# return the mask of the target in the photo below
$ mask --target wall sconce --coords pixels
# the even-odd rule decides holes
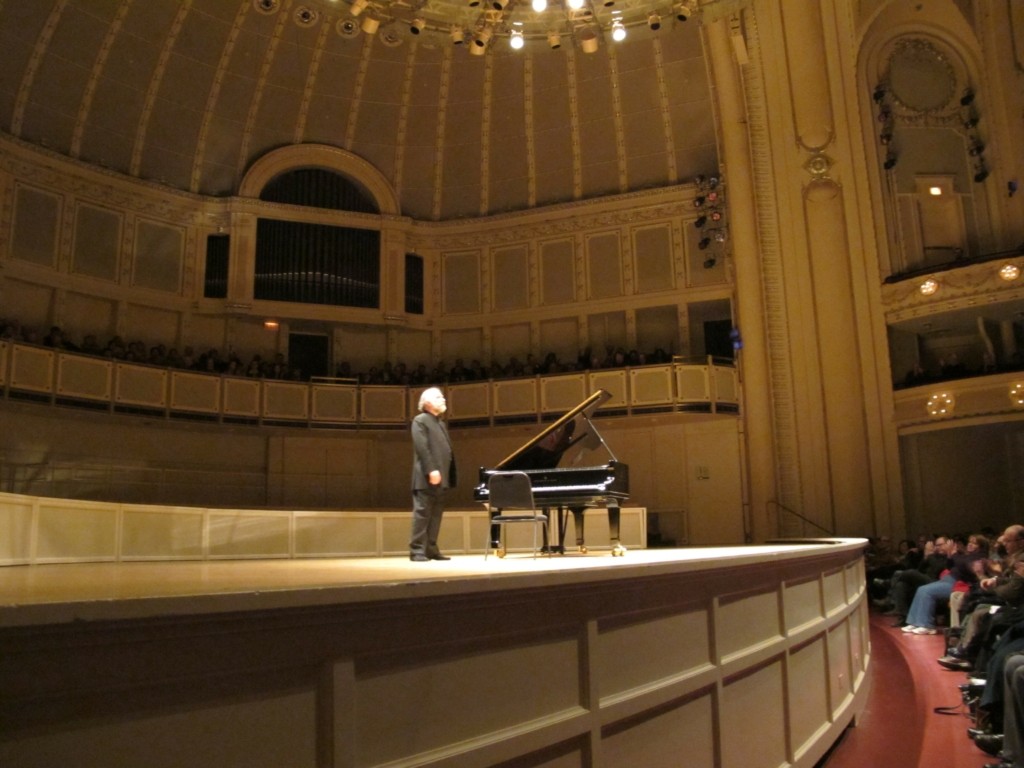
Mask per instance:
[[[926,404],[926,408],[930,416],[937,418],[952,415],[955,407],[955,399],[953,395],[945,392],[941,392],[932,395]]]
[[[1014,408],[1024,408],[1024,382],[1016,382],[1011,387],[1009,391],[1009,398]]]
[[[711,269],[715,267],[717,262],[716,258],[713,256],[706,258],[702,265],[706,269]]]
[[[1021,271],[1017,265],[1011,264],[1007,264],[1000,268],[998,275],[1004,281],[1010,282],[1019,278]]]
[[[920,284],[919,291],[923,296],[930,296],[936,293],[939,287],[939,282],[932,278],[929,278]]]
[[[275,331],[279,329],[279,322],[275,320],[271,319],[266,319],[263,324],[265,329]]]

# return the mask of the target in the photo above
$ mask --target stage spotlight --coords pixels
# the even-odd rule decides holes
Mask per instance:
[[[989,175],[989,170],[983,166],[978,169],[973,178],[976,183],[980,183],[985,181]]]
[[[887,154],[882,167],[886,170],[890,170],[896,165],[897,161],[897,157],[895,153],[889,152]]]
[[[967,129],[971,129],[977,126],[979,119],[977,116],[971,116],[963,122],[963,127]]]
[[[980,141],[976,140],[977,141],[973,142],[968,151],[968,154],[973,157],[977,157],[983,153],[985,149],[985,145]]]
[[[710,244],[711,240],[709,237],[705,236],[706,237],[702,237],[698,243],[698,248],[701,250],[705,250]]]
[[[415,18],[410,24],[410,32],[415,35],[419,35],[425,27],[426,23],[424,19],[420,18]]]
[[[493,9],[497,11],[503,11],[508,4],[509,0],[493,0],[492,5]]]
[[[722,217],[721,211],[715,210],[710,213],[710,219],[714,222],[721,221]]]
[[[625,28],[621,21],[617,19],[613,22],[612,31],[612,37],[616,42],[620,42],[626,38],[627,33]]]
[[[973,90],[969,89],[966,89],[960,101],[961,106],[967,106],[973,103],[975,96]]]
[[[699,196],[694,198],[693,203],[693,207],[698,208],[702,207],[704,205],[706,198],[703,196]]]
[[[350,12],[353,16],[357,16],[363,12],[366,8],[368,4],[368,0],[353,0],[350,7]]]
[[[710,269],[716,266],[717,261],[715,257],[708,257],[703,263],[703,267],[706,269]]]
[[[675,12],[677,20],[685,22],[694,14],[694,3],[687,1],[688,2],[683,2],[676,6]]]
[[[474,47],[482,50],[474,52],[480,53],[487,45],[493,35],[493,27],[486,26],[479,30],[474,39]]]
[[[881,85],[877,85],[873,92],[872,97],[875,102],[880,102],[885,96],[887,92],[885,88]]]
[[[547,0],[532,0],[532,9],[537,13],[542,13],[547,10]]]
[[[660,29],[661,25],[661,17],[656,11],[652,11],[648,17],[648,23],[649,27],[652,31],[656,31]]]
[[[705,226],[707,222],[707,215],[700,215],[694,222],[694,226],[699,229]]]
[[[510,39],[509,43],[511,48],[518,50],[522,49],[525,43],[522,31],[518,30],[511,30]]]
[[[380,20],[372,16],[364,16],[361,23],[361,27],[364,33],[368,35],[372,35],[376,33],[380,25]]]
[[[599,44],[596,31],[590,27],[585,27],[579,34],[579,41],[582,52],[590,54],[595,53],[598,49]]]
[[[465,40],[465,33],[464,29],[458,26],[452,26],[450,30],[450,35],[453,45],[461,45]]]
[[[561,48],[561,41],[559,33],[554,31],[548,33],[547,37],[548,43],[550,48],[554,50]]]

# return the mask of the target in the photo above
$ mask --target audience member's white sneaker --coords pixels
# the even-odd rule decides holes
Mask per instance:
[[[923,627],[916,627],[912,630],[914,634],[925,635],[933,635],[937,634],[937,629],[933,628]]]
[[[916,626],[907,624],[901,627],[901,631],[905,633],[914,633],[917,628]]]

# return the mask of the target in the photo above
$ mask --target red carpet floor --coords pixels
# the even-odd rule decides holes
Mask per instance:
[[[980,751],[966,735],[966,729],[973,724],[963,707],[963,714],[945,715],[934,713],[934,707],[957,706],[960,702],[959,684],[966,681],[964,673],[946,671],[935,662],[944,652],[944,636],[911,635],[891,626],[890,617],[872,614],[870,631],[872,648],[871,687],[866,707],[856,727],[849,728],[827,757],[818,764],[820,768],[977,768],[998,760]]]

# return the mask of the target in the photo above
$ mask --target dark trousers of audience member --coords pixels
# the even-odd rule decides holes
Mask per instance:
[[[989,712],[993,722],[998,723],[1002,722],[1002,718],[1004,702],[1004,675],[1007,659],[1019,653],[1024,652],[1024,627],[1017,625],[1003,634],[995,647],[986,667],[986,682],[979,702],[979,706]]]
[[[1007,658],[1004,669],[1003,742],[1001,758],[1016,768],[1024,767],[1024,654],[1018,653]]]
[[[919,587],[929,583],[934,580],[918,570],[902,570],[895,573],[890,591],[890,596],[894,612],[898,616],[903,617],[907,615],[914,596]]]

